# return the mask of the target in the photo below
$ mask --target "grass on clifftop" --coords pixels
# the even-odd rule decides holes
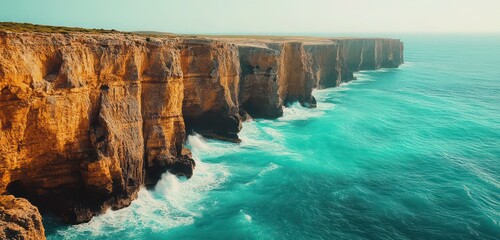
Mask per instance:
[[[309,41],[325,39],[332,39],[327,37],[290,36],[282,36],[260,35],[220,35],[198,34],[176,34],[167,32],[147,31],[124,32],[115,30],[95,29],[90,29],[75,27],[54,26],[33,24],[29,23],[0,22],[0,32],[4,32],[6,31],[20,33],[30,33],[34,32],[45,33],[58,33],[62,34],[77,33],[83,33],[106,34],[113,33],[130,34],[148,37],[157,37],[161,38],[166,37],[186,37],[195,38],[200,37],[220,39],[227,39],[244,41],[250,39],[258,40],[289,41]],[[337,39],[341,39],[344,37],[334,37]]]
[[[0,23],[0,31],[23,32],[32,32],[55,33],[79,33],[77,32],[84,33],[117,33],[120,32],[115,30],[93,29],[89,29],[73,27],[51,26],[43,25],[39,25],[27,23],[2,22],[1,22]]]

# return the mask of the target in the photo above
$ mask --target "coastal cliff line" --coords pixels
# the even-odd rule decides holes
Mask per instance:
[[[45,33],[0,31],[0,194],[0,238],[17,236],[28,239],[43,238],[44,230],[38,210],[51,212],[70,223],[88,222],[92,217],[109,209],[119,209],[127,206],[135,199],[140,188],[154,186],[164,172],[168,171],[179,176],[191,177],[196,166],[188,149],[184,147],[186,136],[193,131],[209,138],[239,142],[238,134],[244,121],[251,118],[276,118],[283,115],[283,108],[297,101],[304,107],[313,108],[317,105],[311,90],[318,88],[329,88],[354,79],[353,73],[362,70],[373,70],[381,68],[396,68],[403,63],[403,44],[399,39],[376,38],[233,37],[151,36],[117,33]]]

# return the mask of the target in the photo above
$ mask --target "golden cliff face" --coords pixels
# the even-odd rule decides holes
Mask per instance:
[[[165,171],[189,177],[193,174],[194,162],[184,144],[187,131],[196,131],[204,136],[237,142],[243,116],[274,118],[283,115],[283,106],[299,101],[303,107],[315,107],[316,102],[312,94],[313,88],[335,87],[342,82],[351,81],[355,71],[385,67],[396,67],[403,62],[403,45],[398,39],[332,39],[310,40],[218,39],[178,37],[172,38],[150,38],[128,34],[84,34],[0,33],[0,192],[26,198],[40,208],[52,211],[72,223],[84,222],[109,208],[115,209],[127,206],[135,198],[140,187],[154,185]]]
[[[152,41],[126,36],[109,35],[15,34],[2,34],[0,48],[0,88],[2,92],[0,100],[1,157],[0,162],[0,190],[27,197],[35,202],[60,214],[69,222],[83,222],[109,207],[118,208],[128,205],[147,178],[158,179],[161,170],[172,168],[182,159],[189,164],[195,164],[182,156],[182,146],[185,136],[184,122],[182,116],[183,82],[179,51],[174,40],[158,40]]]
[[[316,101],[312,95],[312,89],[317,88],[337,87],[340,83],[354,80],[353,73],[362,70],[372,70],[384,67],[397,67],[403,63],[403,44],[397,39],[377,39],[325,39],[307,42],[258,40],[250,41],[236,41],[239,51],[241,70],[240,96],[241,110],[249,113],[252,117],[274,118],[283,115],[282,106],[298,101],[302,106],[311,108],[316,106]]]
[[[191,39],[183,41],[181,50],[182,60],[182,70],[184,74],[184,93],[183,112],[185,121],[189,128],[203,135],[220,139],[239,142],[237,135],[241,128],[241,120],[238,107],[239,105],[238,100],[240,73],[240,67],[238,55],[238,49],[232,44],[210,40]]]
[[[312,66],[311,70],[315,88],[322,88],[337,87],[340,83],[354,80],[353,73],[362,70],[373,70],[381,68],[395,68],[403,63],[403,45],[401,41],[396,39],[383,39],[374,38],[370,39],[333,39],[329,41],[317,43],[310,43],[306,44],[305,49],[312,59]]]
[[[283,104],[279,94],[280,90],[280,79],[278,78],[280,70],[281,54],[279,50],[273,49],[265,44],[258,44],[254,45],[242,45],[238,46],[241,70],[240,89],[239,97],[241,106],[240,107],[241,111],[249,114],[253,117],[264,118],[274,118],[282,116],[283,112],[282,108]]]
[[[9,195],[0,195],[0,239],[15,239],[38,240],[44,240],[45,238],[44,229],[39,211],[30,202],[25,199],[19,198]]]
[[[283,106],[298,101],[304,106],[309,107],[315,107],[315,102],[312,92],[315,82],[311,75],[312,60],[309,54],[305,52],[303,43],[299,42],[286,42],[282,43],[272,42],[273,43],[243,44],[238,45],[240,62],[242,71],[241,76],[240,93],[241,111],[249,114],[253,117],[270,118],[275,118],[283,115]]]
[[[339,43],[331,41],[324,43],[308,44],[304,46],[305,50],[309,55],[311,59],[310,72],[310,76],[314,84],[314,88],[324,88],[335,87],[339,84],[342,77],[342,71],[340,63],[339,54]]]
[[[303,43],[299,42],[291,42],[289,43],[284,43],[281,47],[280,70],[280,95],[283,100],[285,105],[298,101],[303,105],[313,101],[312,96],[313,83],[311,78],[306,77],[310,72],[310,57],[304,51]]]

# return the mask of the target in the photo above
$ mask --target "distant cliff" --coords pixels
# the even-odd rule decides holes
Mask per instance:
[[[403,63],[403,44],[397,39],[369,39],[285,38],[281,39],[243,38],[148,37],[130,34],[112,33],[101,34],[91,33],[24,33],[0,32],[0,193],[26,198],[43,210],[52,211],[70,223],[85,222],[109,208],[116,209],[128,206],[136,197],[140,186],[153,186],[165,171],[189,177],[193,174],[194,162],[184,144],[188,132],[195,131],[207,137],[237,142],[242,120],[250,117],[275,118],[283,115],[283,106],[298,101],[305,107],[315,107],[316,102],[311,92],[315,88],[333,87],[353,79],[353,72],[384,67],[397,67]]]

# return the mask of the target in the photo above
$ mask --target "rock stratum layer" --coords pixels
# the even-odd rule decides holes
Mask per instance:
[[[109,208],[116,209],[128,206],[142,186],[153,186],[165,171],[189,177],[193,174],[194,162],[184,144],[187,132],[196,131],[204,136],[237,142],[242,120],[249,117],[275,118],[283,115],[283,107],[297,101],[304,107],[316,107],[316,102],[312,94],[313,88],[329,88],[354,79],[353,72],[384,67],[397,67],[403,63],[403,44],[397,39],[361,39],[285,38],[281,39],[243,38],[150,37],[130,34],[65,34],[0,32],[0,192],[25,198],[44,211],[51,211],[70,223],[85,222]],[[43,227],[31,216],[25,229],[38,228],[43,235]],[[3,209],[16,208],[10,205]]]
[[[33,206],[27,199],[17,198],[11,195],[0,195],[0,239],[25,239],[40,240],[45,239],[44,229],[41,216],[37,208]]]

